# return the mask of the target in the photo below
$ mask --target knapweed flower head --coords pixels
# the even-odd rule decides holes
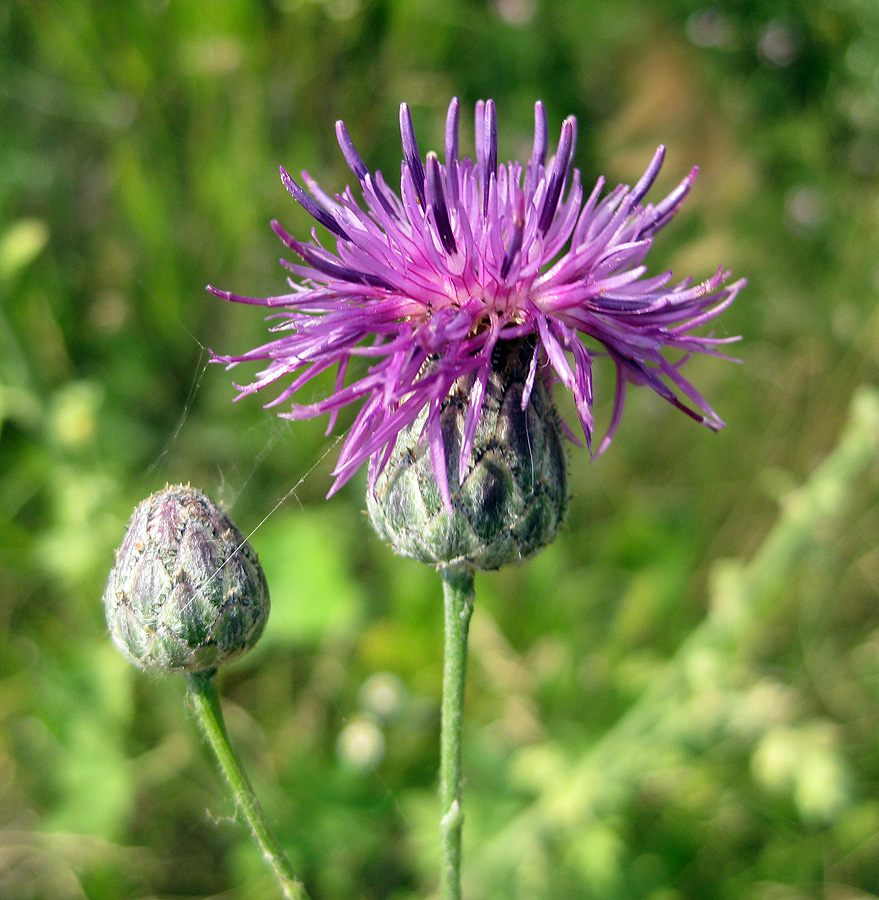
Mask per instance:
[[[576,119],[565,119],[554,156],[548,159],[548,124],[543,104],[536,103],[533,151],[527,163],[498,163],[496,108],[492,101],[477,103],[475,124],[476,160],[459,157],[459,102],[454,99],[447,114],[444,161],[435,153],[420,154],[407,105],[400,110],[403,157],[399,194],[363,163],[342,121],[335,126],[341,150],[360,184],[362,205],[350,189],[330,197],[303,171],[302,179],[310,194],[282,168],[283,185],[336,243],[331,250],[313,228],[311,242],[297,241],[275,221],[272,228],[301,261],[282,263],[293,275],[284,294],[260,299],[210,289],[222,298],[276,309],[273,340],[243,355],[215,357],[229,366],[254,360],[267,363],[254,382],[239,388],[244,396],[290,378],[268,406],[285,405],[280,415],[296,420],[329,413],[331,430],[340,408],[360,404],[335,466],[333,493],[369,460],[370,493],[392,459],[400,437],[416,427],[418,444],[428,453],[441,501],[450,510],[454,491],[467,478],[497,350],[512,341],[527,341],[528,352],[516,401],[526,410],[539,383],[559,382],[570,390],[587,444],[593,448],[593,359],[608,356],[616,368],[615,403],[598,453],[605,449],[620,421],[628,384],[645,385],[698,421],[718,430],[724,423],[679,369],[692,353],[718,354],[725,340],[699,331],[732,302],[745,281],[728,282],[730,273],[721,268],[705,281],[672,283],[672,272],[649,275],[644,261],[657,232],[672,218],[693,184],[696,168],[658,204],[643,202],[661,167],[665,148],[659,147],[636,186],[621,185],[606,193],[601,177],[587,196],[573,165]],[[441,419],[455,385],[467,384],[467,399],[460,403],[460,444],[450,467]],[[308,383],[328,369],[336,369],[335,388],[327,397],[308,403],[292,402]],[[349,376],[349,362],[363,356],[369,363]]]
[[[133,663],[144,669],[193,672],[209,670],[236,659],[255,645],[262,632],[269,613],[269,593],[264,575],[255,552],[229,517],[206,495],[188,485],[173,485],[152,494],[136,507],[116,557],[103,598],[110,633],[119,650]]]

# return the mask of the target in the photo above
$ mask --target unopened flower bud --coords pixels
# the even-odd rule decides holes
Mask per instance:
[[[566,459],[559,418],[540,375],[535,379],[528,404],[522,409],[523,393],[534,348],[533,339],[498,341],[474,443],[463,481],[459,477],[459,461],[467,410],[475,375],[459,377],[441,407],[440,422],[451,495],[452,511],[442,502],[427,442],[420,439],[427,411],[398,437],[393,455],[367,495],[368,510],[375,529],[400,554],[439,566],[466,565],[487,571],[530,556],[550,542],[558,530],[567,507]]]
[[[108,625],[115,644],[126,657],[141,668],[169,671],[199,671],[214,668],[243,654],[257,642],[269,613],[269,592],[258,558],[234,523],[207,496],[189,486],[169,486],[147,498],[135,509],[109,578],[104,597]]]

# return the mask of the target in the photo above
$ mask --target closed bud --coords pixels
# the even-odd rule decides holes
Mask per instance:
[[[459,476],[459,462],[466,416],[475,374],[459,377],[441,407],[440,424],[451,496],[451,512],[443,502],[437,485],[427,440],[420,440],[427,411],[399,435],[392,457],[367,495],[368,511],[376,531],[402,555],[440,566],[464,565],[487,571],[532,555],[554,539],[567,507],[566,457],[559,418],[539,372],[526,407],[521,405],[534,346],[533,339],[501,340],[495,350],[476,435],[463,480]]]
[[[258,558],[234,523],[207,496],[189,486],[169,486],[147,498],[135,509],[109,578],[103,601],[111,634],[120,651],[135,664],[146,669],[193,672],[211,669],[238,657],[253,646],[261,634],[269,612],[269,592]]]

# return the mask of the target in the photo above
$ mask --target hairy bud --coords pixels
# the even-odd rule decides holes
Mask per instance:
[[[559,418],[541,377],[536,378],[528,404],[522,409],[523,392],[534,348],[533,339],[500,341],[495,351],[474,445],[463,480],[459,480],[459,459],[467,408],[475,376],[471,374],[457,380],[441,408],[440,422],[453,510],[443,505],[426,441],[420,440],[426,412],[399,436],[392,457],[367,496],[368,511],[376,531],[402,555],[440,566],[465,565],[486,571],[532,555],[552,540],[562,521],[567,505],[566,459]]]
[[[145,499],[134,511],[103,596],[108,624],[114,642],[126,657],[141,668],[169,671],[199,671],[213,668],[242,655],[257,642],[269,613],[269,592],[257,556],[232,521],[207,496],[189,486],[169,486]]]

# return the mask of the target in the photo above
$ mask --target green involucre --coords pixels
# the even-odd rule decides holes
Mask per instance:
[[[269,591],[256,555],[232,521],[207,497],[190,486],[168,486],[143,501],[134,512],[103,595],[108,625],[117,648],[131,661],[142,668],[169,671],[203,671],[239,657],[257,642],[269,613]]]
[[[427,411],[399,436],[393,455],[367,496],[368,511],[377,533],[402,555],[440,566],[463,565],[488,571],[534,554],[554,538],[568,506],[566,458],[559,418],[539,372],[526,408],[521,402],[534,344],[528,339],[498,342],[472,451],[463,480],[459,482],[459,459],[464,427],[474,376],[460,377],[441,407],[440,419],[453,511],[443,506],[426,441],[420,439]]]

